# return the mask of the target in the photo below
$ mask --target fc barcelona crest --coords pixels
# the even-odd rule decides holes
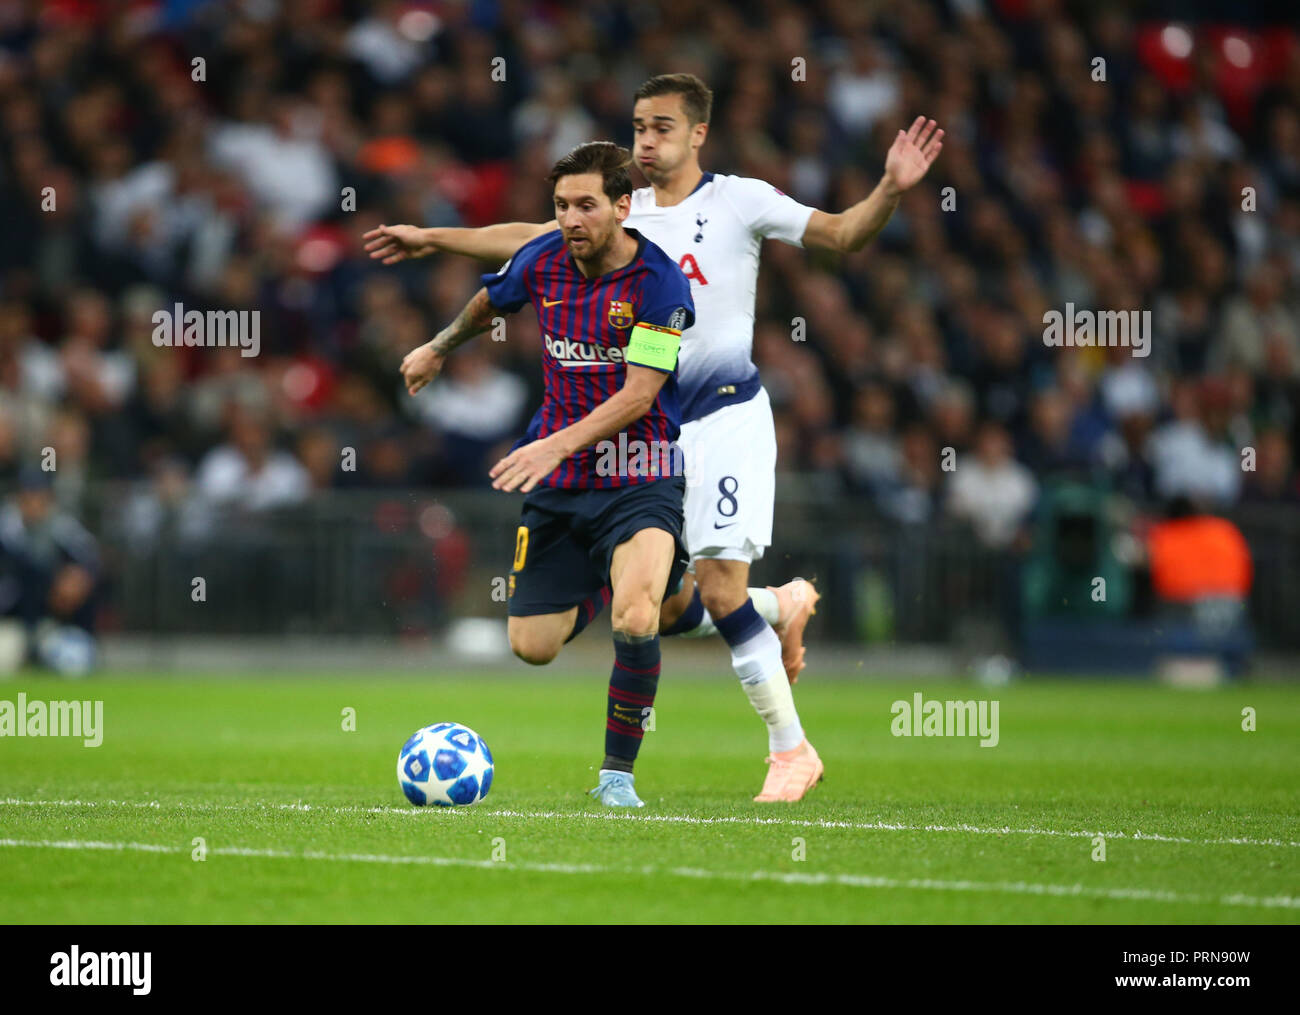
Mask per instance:
[[[631,302],[616,300],[611,300],[608,313],[608,319],[615,328],[626,329],[632,325],[634,320],[634,311]]]

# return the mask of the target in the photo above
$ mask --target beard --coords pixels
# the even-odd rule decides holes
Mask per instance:
[[[580,262],[590,264],[597,264],[607,255],[614,240],[614,230],[612,230],[602,238],[594,237],[589,233],[580,238],[587,241],[580,253],[570,243],[569,250],[573,257]]]

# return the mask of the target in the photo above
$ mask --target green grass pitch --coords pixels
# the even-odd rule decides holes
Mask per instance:
[[[795,689],[806,727],[827,764],[826,781],[799,805],[752,804],[764,774],[765,733],[731,676],[664,679],[636,778],[647,807],[634,814],[606,812],[587,799],[603,745],[604,674],[518,668],[496,673],[331,677],[115,676],[73,684],[26,676],[0,685],[0,699],[103,699],[104,743],[95,749],[66,738],[0,738],[0,921],[13,923],[196,922],[942,922],[1297,923],[1300,915],[1300,688],[1251,684],[1195,693],[1136,683],[1025,682],[995,689],[953,682],[808,677]],[[473,808],[414,809],[397,789],[394,761],[405,738],[421,725],[449,719],[472,725],[494,748],[497,775],[489,798]],[[975,739],[894,737],[890,704],[918,691],[932,699],[998,699],[1001,743],[985,749]],[[1245,707],[1255,709],[1257,731],[1241,730]],[[356,731],[344,731],[344,709],[355,709]]]

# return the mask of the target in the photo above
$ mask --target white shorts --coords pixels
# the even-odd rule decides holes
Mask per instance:
[[[772,537],[776,455],[776,441],[770,399],[762,387],[751,400],[723,407],[705,417],[683,424],[678,442],[683,452],[686,478],[684,539],[693,565],[697,559],[716,559],[752,562],[762,557]]]

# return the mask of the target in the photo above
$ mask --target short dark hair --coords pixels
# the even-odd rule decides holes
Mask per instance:
[[[698,76],[687,73],[657,75],[644,82],[635,92],[634,101],[667,94],[680,94],[683,98],[684,109],[691,125],[710,122],[713,93]]]
[[[616,203],[619,197],[633,193],[633,187],[629,169],[632,161],[630,151],[611,142],[597,141],[577,146],[557,161],[547,178],[553,187],[560,177],[593,173],[602,175],[604,191],[612,203]]]

